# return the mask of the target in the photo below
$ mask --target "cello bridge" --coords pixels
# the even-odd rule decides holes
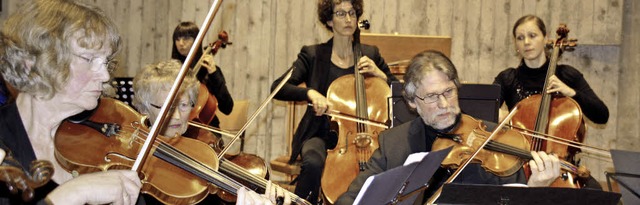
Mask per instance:
[[[361,148],[367,147],[371,145],[373,140],[372,139],[371,135],[367,133],[358,133],[354,141],[356,147]]]

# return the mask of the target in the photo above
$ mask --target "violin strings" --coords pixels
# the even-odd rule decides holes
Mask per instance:
[[[206,166],[196,160],[174,148],[167,144],[164,143],[159,145],[161,146],[160,150],[161,152],[167,154],[174,159],[178,159],[180,164],[174,164],[188,171],[193,174],[198,176],[202,178],[235,195],[237,195],[237,190],[244,186],[238,182],[221,173]],[[189,167],[183,167],[179,165],[185,165]]]
[[[502,143],[494,141],[492,141],[487,144],[488,149],[499,149],[494,151],[505,150],[509,152],[511,152],[507,154],[512,154],[525,159],[529,160],[533,159],[532,154],[528,153],[521,149]],[[566,161],[562,160],[559,162],[563,169],[569,171],[573,173],[577,173],[578,168],[574,165]]]
[[[221,174],[209,167],[181,152],[174,147],[162,140],[163,139],[156,138],[156,140],[152,146],[156,148],[156,152],[160,151],[169,155],[169,160],[174,159],[178,161],[171,160],[173,162],[169,162],[189,172],[202,178],[219,186],[229,192],[235,195],[238,188],[243,187],[243,186],[234,180],[229,178],[225,175]],[[133,142],[139,144],[143,144],[146,137],[148,133],[145,131],[135,127],[136,126],[129,126],[140,133],[144,136],[137,135],[133,136]],[[221,184],[215,183],[211,180],[218,180]],[[203,172],[200,174],[191,172],[193,171]],[[183,164],[190,167],[179,166]],[[232,184],[236,186],[229,185],[229,183],[234,183]],[[219,177],[225,178],[220,180]],[[207,170],[209,171],[203,171],[203,169]],[[187,169],[191,168],[192,170]]]
[[[214,178],[217,176],[221,176],[228,182],[236,186],[224,187],[223,189],[237,196],[237,189],[244,186],[238,182],[221,173],[209,167],[181,152],[174,147],[157,137],[153,145],[157,150],[170,154],[175,159],[181,159],[183,160],[174,163],[185,163],[209,176],[203,176],[198,174],[192,173],[209,181],[214,180],[219,180],[224,185],[228,185],[223,180]],[[234,163],[228,160],[223,158],[220,164],[220,168],[223,169],[227,168],[230,173],[236,173],[238,177],[244,178],[248,177],[252,184],[258,185],[261,188],[266,190],[267,180],[259,177]],[[292,199],[297,202],[304,203],[303,199],[287,190],[284,190],[289,193]],[[134,139],[134,143],[142,144],[146,140],[142,136],[136,135]],[[136,129],[145,136],[147,136],[148,132],[131,126],[131,128]],[[201,170],[204,168],[209,171],[208,173]],[[187,168],[175,164],[173,164],[184,169]],[[172,149],[173,151],[169,153]]]

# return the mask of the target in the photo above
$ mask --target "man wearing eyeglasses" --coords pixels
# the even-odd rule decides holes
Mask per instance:
[[[461,114],[457,95],[460,84],[457,71],[452,62],[443,54],[437,51],[425,51],[415,56],[411,61],[404,77],[405,83],[404,96],[410,107],[418,113],[419,117],[411,121],[383,132],[379,136],[379,147],[367,163],[368,169],[360,173],[352,183],[347,192],[340,197],[336,204],[352,204],[366,179],[370,176],[381,173],[396,167],[402,166],[409,155],[420,152],[429,152],[436,138],[456,128],[460,124]],[[474,163],[468,165],[456,179],[453,183],[478,184],[491,184],[495,185],[517,183],[533,186],[549,186],[560,174],[560,164],[557,157],[543,152],[532,152],[533,158],[529,163],[533,172],[527,182],[523,169],[510,176],[500,177],[484,170],[480,164]],[[431,184],[422,197],[418,197],[418,201],[429,198],[455,170],[440,168],[431,179]]]

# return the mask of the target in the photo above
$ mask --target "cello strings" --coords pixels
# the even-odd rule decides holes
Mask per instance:
[[[573,141],[562,138],[559,138],[554,136],[541,133],[538,133],[534,131],[509,125],[510,127],[521,130],[525,131],[527,132],[519,132],[524,135],[536,138],[542,139],[553,142],[569,146],[576,148],[589,150],[603,155],[609,158],[611,158],[611,156],[608,149],[605,149],[593,146],[587,145],[583,143]],[[529,132],[533,132],[534,133],[529,133]]]

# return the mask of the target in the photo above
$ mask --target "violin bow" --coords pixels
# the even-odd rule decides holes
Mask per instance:
[[[169,92],[168,96],[165,100],[159,112],[158,116],[154,122],[146,139],[132,167],[132,170],[139,172],[146,159],[162,125],[163,125],[170,107],[173,103],[177,95],[179,89],[189,69],[199,45],[201,45],[202,41],[212,22],[215,15],[218,11],[223,0],[214,0],[214,1],[201,27],[202,30],[199,32],[176,78]]]
[[[442,191],[444,184],[448,184],[454,181],[455,179],[461,172],[476,156],[495,136],[507,123],[515,114],[518,109],[516,106],[509,114],[495,129],[491,134],[491,135],[484,140],[484,141],[474,152],[465,162],[461,164],[457,170],[443,183],[443,186],[440,186],[436,192],[430,197],[426,203],[427,204],[434,204],[435,202],[439,197]]]
[[[252,122],[256,119],[258,115],[275,96],[279,91],[287,82],[292,75],[292,73],[295,68],[296,67],[291,67],[288,71],[285,76],[278,85],[271,93],[261,104],[259,108],[252,114],[248,120],[235,135],[228,145],[224,147],[224,149],[219,153],[218,154],[218,159],[221,160],[226,152],[227,152],[242,134]]]

